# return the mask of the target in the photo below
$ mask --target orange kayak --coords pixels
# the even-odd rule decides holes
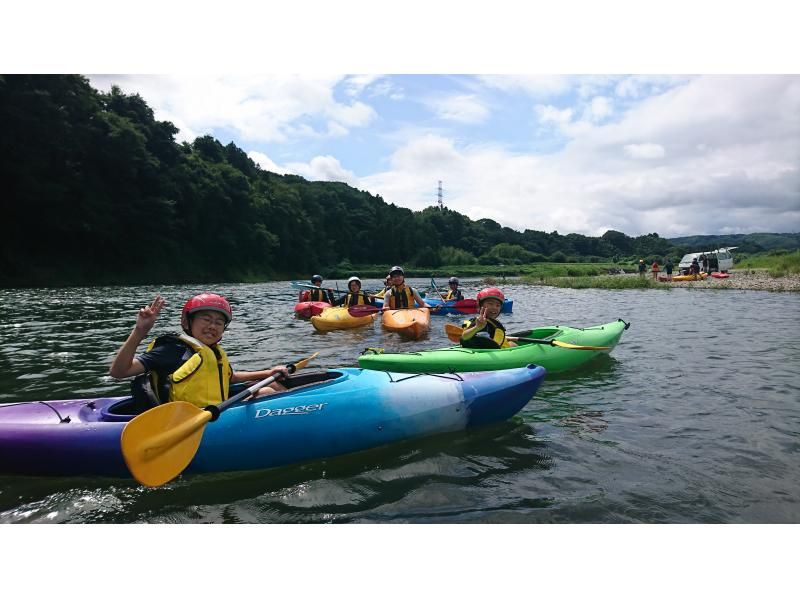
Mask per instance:
[[[396,332],[406,338],[417,340],[424,336],[428,331],[430,327],[430,310],[426,308],[420,309],[404,309],[390,310],[383,312],[382,319],[382,326],[389,331]]]

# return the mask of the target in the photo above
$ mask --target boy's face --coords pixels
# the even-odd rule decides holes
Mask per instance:
[[[404,275],[398,272],[397,272],[390,275],[390,280],[391,284],[395,286],[399,286],[403,284],[404,280]]]
[[[502,303],[498,299],[492,298],[488,298],[483,300],[481,307],[486,307],[486,315],[492,319],[496,319],[501,312],[502,307]]]
[[[349,283],[349,290],[354,293],[360,290],[361,286],[357,281],[353,281]]]
[[[219,312],[211,310],[201,310],[191,316],[190,332],[191,336],[208,346],[214,345],[220,341],[225,330],[226,318]]]

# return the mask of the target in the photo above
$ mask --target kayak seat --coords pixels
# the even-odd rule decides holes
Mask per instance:
[[[289,390],[309,385],[323,383],[340,377],[344,374],[340,372],[320,371],[322,372],[312,372],[292,375],[280,382]]]

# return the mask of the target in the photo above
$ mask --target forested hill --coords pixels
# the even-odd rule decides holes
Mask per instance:
[[[241,149],[206,136],[189,143],[175,143],[176,126],[154,119],[153,111],[139,95],[126,95],[116,88],[106,95],[92,88],[85,77],[74,75],[0,75],[0,172],[5,224],[0,255],[0,286],[242,280],[307,275],[334,265],[399,263],[421,269],[448,264],[518,264],[544,260],[603,261],[616,257],[681,255],[677,249],[654,233],[634,238],[613,230],[598,238],[529,230],[518,232],[487,219],[475,221],[449,209],[429,208],[417,213],[385,202],[382,198],[340,183],[306,181],[298,176],[282,176],[262,170]]]
[[[690,251],[700,251],[722,247],[737,246],[737,252],[754,253],[769,250],[794,250],[800,248],[800,233],[752,233],[748,234],[713,235],[691,236],[668,239],[673,244],[690,248]]]

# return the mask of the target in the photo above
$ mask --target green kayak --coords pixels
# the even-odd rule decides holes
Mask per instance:
[[[548,326],[518,333],[508,333],[508,336],[521,337],[518,346],[504,349],[471,349],[457,345],[440,349],[415,352],[366,354],[359,357],[359,366],[366,369],[410,373],[439,373],[495,370],[522,367],[528,364],[540,365],[550,373],[558,373],[578,367],[600,354],[609,352],[618,342],[622,334],[630,325],[620,319],[614,322],[586,328],[575,328],[567,326]],[[525,342],[525,338],[536,339],[541,342]],[[601,350],[588,349],[588,347],[608,347]],[[556,341],[561,345],[551,345],[548,341]],[[581,348],[567,348],[564,344],[572,345]]]

